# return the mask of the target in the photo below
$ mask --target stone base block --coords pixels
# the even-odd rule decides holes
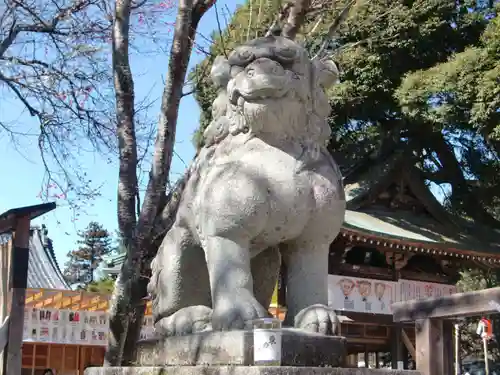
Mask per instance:
[[[254,346],[252,330],[219,332],[214,331],[202,332],[186,336],[159,338],[140,341],[138,346],[137,365],[142,366],[168,366],[223,365],[254,365]],[[340,367],[344,365],[346,357],[346,338],[337,336],[326,336],[289,328],[284,328],[276,331],[282,334],[281,362],[282,366]]]
[[[420,375],[418,371],[400,370],[395,370],[355,368],[329,368],[307,367],[283,367],[237,366],[206,367],[200,366],[176,366],[174,367],[132,367],[98,368],[90,368],[85,371],[84,375]]]

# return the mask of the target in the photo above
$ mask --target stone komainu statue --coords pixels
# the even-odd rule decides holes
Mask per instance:
[[[149,285],[157,330],[167,335],[183,335],[206,329],[220,330],[243,329],[255,319],[269,316],[267,311],[277,279],[281,257],[287,266],[287,325],[325,334],[334,334],[337,318],[328,306],[328,290],[327,283],[329,246],[339,232],[345,214],[345,197],[339,169],[325,148],[331,133],[326,119],[331,109],[324,90],[337,81],[338,72],[333,62],[312,60],[301,46],[285,38],[275,36],[256,39],[235,49],[227,58],[216,58],[211,75],[220,92],[213,105],[213,120],[204,133],[205,146],[194,161],[179,207],[174,225],[167,234],[152,265],[152,277]]]

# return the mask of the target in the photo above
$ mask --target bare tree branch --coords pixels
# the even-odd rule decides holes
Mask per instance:
[[[309,9],[312,0],[294,0],[292,7],[289,11],[287,20],[283,28],[282,36],[293,40],[296,36],[300,29],[305,19],[305,17]]]
[[[218,3],[214,2],[215,12],[217,25],[219,36],[220,36],[223,53],[226,58],[228,58],[227,52],[226,50],[224,38],[224,34],[222,30],[218,11],[217,4]]]
[[[39,196],[42,199],[66,199],[71,206],[82,208],[78,202],[95,195],[95,187],[82,171],[82,154],[99,152],[105,159],[112,160],[108,155],[117,153],[116,120],[111,71],[108,59],[110,50],[113,14],[110,0],[71,0],[31,1],[11,0],[0,4],[0,88],[4,88],[2,100],[12,100],[22,106],[25,111],[38,120],[39,129],[25,131],[17,129],[28,126],[21,120],[15,120],[11,114],[0,118],[0,134],[8,134],[13,144],[19,141],[19,137],[36,137],[43,164],[47,169]],[[164,17],[169,15],[176,3],[133,1],[131,13],[131,30],[128,42],[130,51],[145,52],[143,47],[152,43],[143,43],[144,36],[159,46],[165,46],[170,38]],[[142,117],[150,105],[141,101],[135,104],[135,114],[140,114],[140,121],[134,118],[138,149],[146,149],[151,139],[151,121]],[[58,186],[57,192],[47,188],[50,184]],[[162,53],[160,49],[154,53]]]
[[[266,34],[266,36],[274,35],[278,35],[282,32],[281,23],[284,21],[293,5],[293,3],[292,2],[288,2],[282,7],[281,7],[273,22],[269,28]]]
[[[320,48],[315,57],[316,58],[320,58],[324,57],[325,51],[327,47],[329,42],[333,39],[340,26],[344,23],[349,14],[350,10],[357,0],[352,0],[348,2],[348,3],[330,25],[322,43]]]

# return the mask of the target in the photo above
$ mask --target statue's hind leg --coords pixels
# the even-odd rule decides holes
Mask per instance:
[[[327,209],[315,212],[315,215],[308,224],[299,238],[289,242],[286,247],[282,247],[282,255],[287,268],[287,291],[286,295],[287,305],[287,316],[285,322],[299,328],[324,334],[333,335],[339,322],[333,309],[328,306],[328,269],[329,247],[338,233],[343,221],[343,213],[345,209],[345,201],[340,201],[331,202]]]
[[[287,291],[286,295],[287,309],[285,324],[310,331],[331,335],[335,333],[337,322],[337,318],[334,310],[328,307],[328,259],[329,245],[307,241],[303,241],[299,239],[289,243],[282,255],[287,266]]]
[[[191,234],[187,229],[175,224],[166,235],[155,258],[152,263],[152,278],[148,287],[153,299],[153,312],[156,323],[155,327],[159,333],[169,336],[188,334],[208,328],[211,320],[211,301],[208,275],[204,252],[193,240]]]

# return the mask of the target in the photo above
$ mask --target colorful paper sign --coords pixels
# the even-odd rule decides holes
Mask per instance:
[[[23,335],[23,342],[41,342],[59,344],[72,344],[102,346],[107,346],[108,342],[109,328],[109,320],[107,312],[99,311],[80,311],[49,309],[41,309],[25,307]],[[154,322],[152,316],[146,316],[144,322],[140,338],[149,338],[154,337]]]
[[[445,296],[451,295],[457,292],[456,286],[450,285],[426,282],[400,279],[398,283],[399,285],[398,302],[404,302],[412,300],[418,300],[428,298],[437,298]]]
[[[396,283],[394,282],[334,275],[329,275],[329,305],[339,310],[379,314],[392,314],[391,305],[394,301],[396,296]]]
[[[27,308],[25,308],[25,315],[23,337],[23,341],[28,342],[41,342],[63,344],[78,344],[106,346],[108,342],[109,323],[106,313],[100,312],[75,311],[67,310]]]
[[[329,275],[329,285],[328,289],[329,297],[329,305],[337,310],[378,314],[392,314],[391,305],[396,302],[401,302],[418,299],[439,297],[453,294],[457,292],[456,286],[408,280],[390,281],[351,277],[336,275]]]

